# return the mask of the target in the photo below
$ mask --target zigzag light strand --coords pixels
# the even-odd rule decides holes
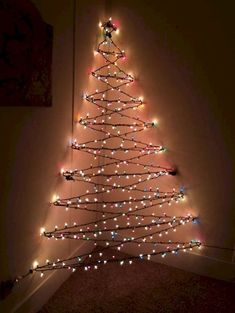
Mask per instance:
[[[29,272],[41,272],[41,276],[47,271],[62,269],[68,269],[74,271],[78,268],[88,269],[96,269],[101,265],[117,262],[121,265],[126,264],[132,264],[135,259],[150,260],[152,256],[160,255],[164,258],[168,253],[176,254],[180,251],[185,251],[201,247],[201,243],[195,239],[189,242],[179,241],[161,240],[161,236],[166,236],[186,224],[195,222],[196,218],[191,215],[181,216],[172,216],[165,213],[159,213],[160,208],[164,208],[183,201],[185,196],[184,189],[168,191],[163,191],[156,187],[158,180],[165,176],[178,174],[174,167],[164,167],[153,162],[155,156],[167,150],[162,146],[144,142],[138,138],[144,130],[158,126],[156,121],[143,121],[136,112],[145,105],[142,97],[137,98],[132,96],[126,90],[134,81],[134,77],[123,70],[118,66],[118,61],[126,58],[125,52],[113,42],[112,33],[118,30],[111,20],[100,25],[103,31],[104,39],[99,43],[96,53],[103,57],[104,64],[96,70],[92,71],[91,75],[106,87],[101,90],[97,90],[91,94],[84,94],[83,98],[96,108],[97,114],[92,116],[81,117],[77,123],[85,129],[93,130],[94,135],[89,141],[79,143],[74,139],[71,146],[75,153],[79,151],[92,157],[95,163],[86,168],[61,171],[62,176],[68,181],[84,183],[88,187],[87,191],[69,198],[56,198],[52,203],[58,207],[63,207],[67,210],[71,209],[96,213],[99,217],[94,220],[81,224],[75,222],[71,225],[66,224],[62,227],[57,227],[53,230],[46,231],[43,227],[40,233],[49,239],[61,240],[68,239],[92,242],[96,248],[89,253],[53,262],[48,261],[43,265],[36,265]],[[134,245],[149,251],[133,256],[120,257],[114,253],[111,259],[105,255],[106,250],[111,248],[119,250],[130,245]]]

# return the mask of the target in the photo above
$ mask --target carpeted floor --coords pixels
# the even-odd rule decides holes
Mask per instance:
[[[235,284],[225,282],[201,276],[173,268],[165,265],[144,261],[139,261],[130,265],[121,266],[117,264],[108,264],[99,269],[86,272],[84,270],[75,272],[60,288],[42,309],[39,313],[143,313],[172,313],[176,312],[189,313],[235,313]]]

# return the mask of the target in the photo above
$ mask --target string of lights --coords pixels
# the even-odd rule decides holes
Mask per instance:
[[[136,260],[149,260],[153,257],[160,255],[164,257],[169,254],[173,254],[202,247],[201,242],[197,240],[185,241],[159,240],[159,237],[166,236],[187,224],[196,222],[197,218],[190,214],[185,216],[162,213],[162,209],[182,202],[185,198],[185,187],[164,192],[157,186],[159,181],[164,177],[177,175],[176,167],[156,164],[156,159],[160,154],[165,152],[166,148],[161,145],[143,141],[145,131],[158,126],[157,120],[145,121],[141,118],[141,111],[145,104],[143,97],[136,97],[131,95],[128,90],[135,80],[134,76],[125,72],[117,63],[126,59],[125,51],[120,49],[112,39],[112,33],[119,31],[110,18],[107,22],[99,24],[103,34],[103,38],[94,54],[104,59],[102,65],[89,73],[105,88],[97,89],[90,94],[84,92],[83,100],[89,103],[96,112],[92,116],[88,112],[85,117],[79,117],[75,124],[91,135],[91,138],[83,142],[79,142],[74,138],[71,143],[71,147],[75,152],[84,153],[92,163],[81,169],[62,169],[61,174],[64,179],[73,183],[83,184],[84,188],[74,196],[67,198],[61,198],[57,195],[52,201],[52,205],[69,209],[95,213],[96,217],[84,223],[73,222],[70,226],[67,222],[61,227],[55,226],[54,230],[47,230],[43,227],[40,233],[48,239],[63,240],[67,239],[74,240],[88,241],[92,243],[94,248],[88,253],[82,254],[52,262],[48,260],[43,265],[35,264],[25,275],[17,277],[16,282],[35,272],[40,272],[41,278],[47,271],[63,269],[74,271],[79,268],[86,270],[95,269],[108,263],[131,264]],[[143,251],[137,255],[121,257],[115,254],[115,250],[120,250],[133,244]],[[114,252],[111,258],[106,255],[106,251],[111,248]]]
[[[187,252],[185,251],[190,250],[196,247],[200,249],[201,243],[196,241],[192,241],[188,243],[184,242],[177,243],[173,242],[174,243],[168,242],[169,243],[163,242],[159,242],[158,245],[168,245],[166,249],[162,249],[159,251],[153,250],[152,252],[139,254],[138,256],[128,256],[120,258],[118,256],[116,259],[115,254],[112,258],[102,259],[97,259],[93,261],[87,260],[89,261],[83,262],[87,258],[91,258],[97,255],[100,257],[103,257],[103,251],[108,248],[103,248],[90,254],[86,254],[72,258],[63,260],[59,260],[59,259],[55,262],[50,262],[48,259],[47,264],[42,266],[36,265],[34,272],[40,272],[43,278],[44,272],[53,270],[66,269],[70,270],[73,272],[78,268],[82,268],[86,271],[90,269],[98,269],[99,266],[104,265],[108,263],[118,263],[121,265],[125,265],[123,263],[132,264],[134,260],[150,260],[154,256],[160,255],[164,258],[169,253],[177,254],[181,251]]]

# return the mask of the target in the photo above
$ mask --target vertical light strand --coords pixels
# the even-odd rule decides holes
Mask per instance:
[[[77,7],[76,5],[77,0],[73,0],[72,13],[73,17],[73,21],[72,40],[72,99],[71,118],[71,137],[73,141],[74,135],[74,127],[75,119],[74,115],[75,109],[75,101],[76,96],[75,92],[76,72],[76,11]],[[71,169],[72,167],[73,169],[73,160],[74,162],[73,155],[73,149],[70,150],[72,150],[70,156]],[[70,256],[71,253],[71,241],[69,241],[68,251]],[[69,210],[69,222],[71,225],[71,214],[72,214],[71,210]],[[71,184],[70,190],[71,196],[72,194],[73,184]]]
[[[74,120],[75,102],[75,88],[76,72],[75,68],[76,64],[76,0],[73,0],[73,35],[72,54],[72,122],[71,129],[72,137],[73,139],[74,131]]]

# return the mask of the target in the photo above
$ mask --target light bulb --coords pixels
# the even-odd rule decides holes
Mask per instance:
[[[55,194],[53,194],[52,199],[53,204],[55,202],[59,199],[59,195]]]
[[[46,228],[42,227],[40,229],[40,235],[43,235],[45,231],[45,229]]]
[[[152,122],[152,124],[155,128],[158,124],[158,122],[155,118]]]

